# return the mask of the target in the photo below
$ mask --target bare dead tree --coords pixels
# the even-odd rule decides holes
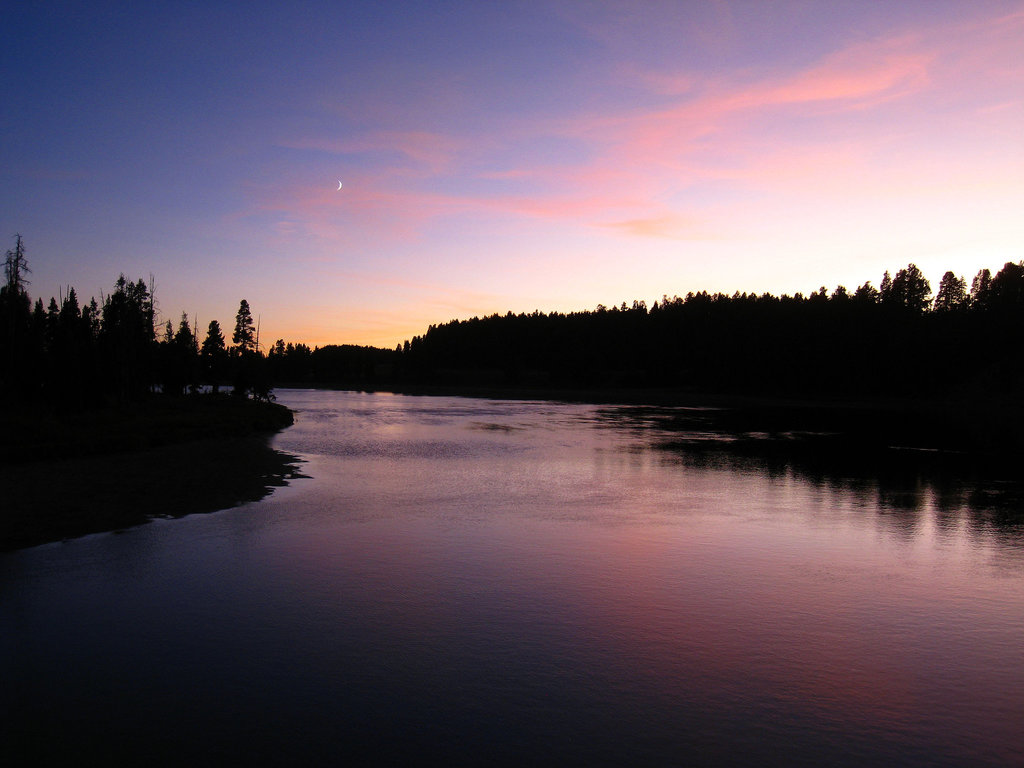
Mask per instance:
[[[8,288],[14,293],[20,293],[29,282],[24,275],[32,273],[27,264],[23,239],[20,234],[15,234],[16,241],[15,248],[7,250],[5,260],[5,274]]]

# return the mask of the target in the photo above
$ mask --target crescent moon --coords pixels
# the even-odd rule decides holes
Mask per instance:
[[[339,179],[338,184],[338,190],[340,191],[342,188],[342,183]]]

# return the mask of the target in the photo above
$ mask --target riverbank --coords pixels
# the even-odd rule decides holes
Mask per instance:
[[[30,462],[146,450],[168,445],[214,438],[237,437],[278,431],[293,423],[294,415],[282,405],[220,395],[203,395],[175,398],[154,396],[146,400],[115,406],[67,412],[37,405],[29,405],[0,414],[0,466]]]
[[[29,409],[3,417],[0,444],[0,485],[3,489],[3,508],[0,514],[0,551],[133,526],[157,517],[174,517],[218,510],[264,497],[274,488],[299,475],[297,458],[272,450],[270,436],[293,422],[293,413],[283,406],[224,397],[201,396],[175,399],[155,398],[143,403],[71,414]]]

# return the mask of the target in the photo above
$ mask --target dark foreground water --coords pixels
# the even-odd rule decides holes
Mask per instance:
[[[637,408],[282,390],[278,399],[299,411],[296,425],[278,436],[277,447],[305,458],[304,478],[246,506],[0,555],[0,756],[10,764],[342,764],[355,758],[368,764],[693,765],[1024,765],[1024,537],[1010,484],[988,480],[982,489],[953,479],[808,473],[782,462],[666,450],[658,444],[669,439]]]

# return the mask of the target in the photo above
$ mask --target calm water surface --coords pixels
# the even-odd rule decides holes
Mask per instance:
[[[864,477],[812,477],[792,468],[688,455],[658,447],[665,435],[644,422],[644,410],[567,404],[284,390],[278,400],[298,410],[297,424],[276,437],[276,447],[303,457],[306,478],[246,506],[0,555],[0,757],[170,763],[335,764],[354,758],[370,764],[731,765],[1024,765],[1024,531],[998,510],[1005,489],[997,482],[980,495],[949,481],[939,486],[911,477],[895,490]]]

